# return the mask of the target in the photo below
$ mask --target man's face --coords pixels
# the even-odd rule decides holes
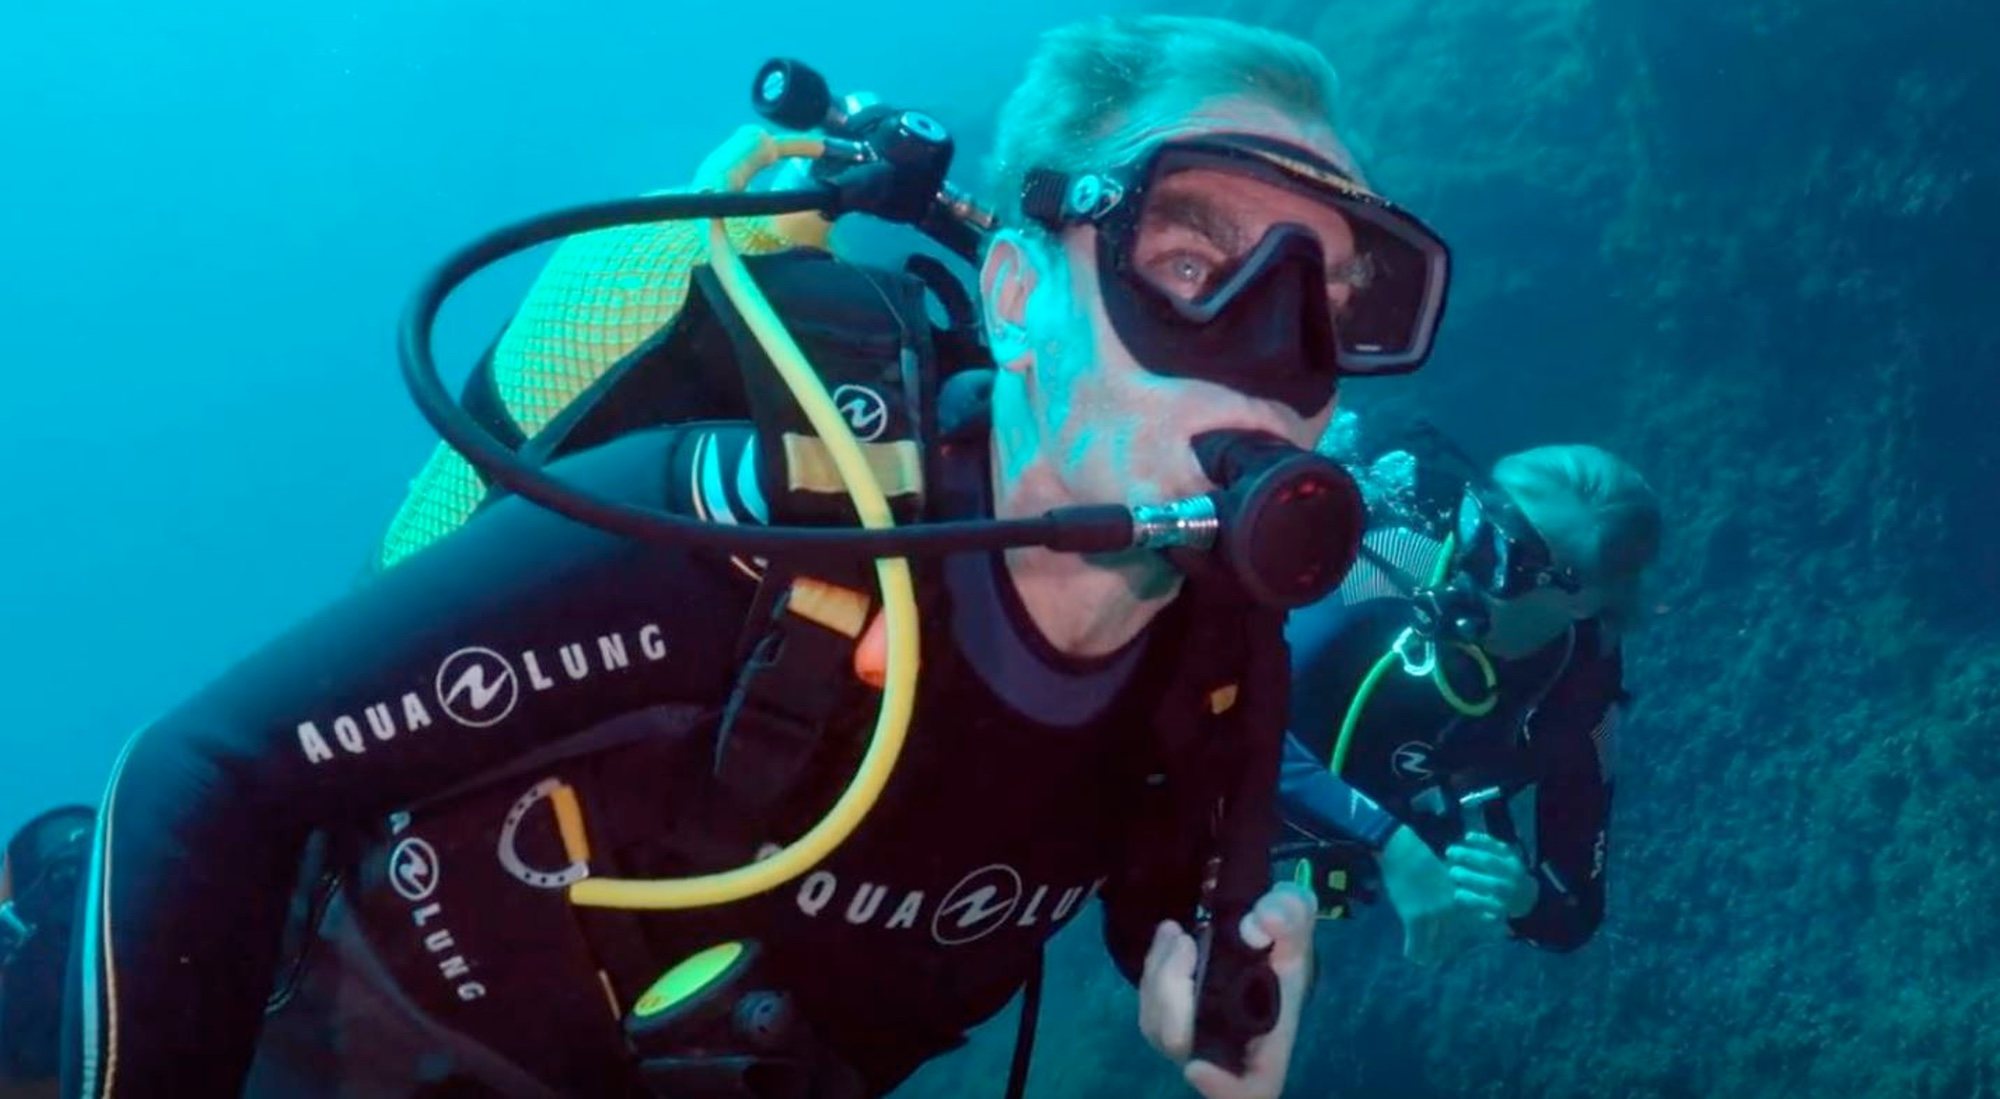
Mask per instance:
[[[1268,431],[1310,450],[1333,413],[1332,402],[1308,417],[1280,402],[1248,396],[1215,382],[1148,372],[1121,341],[1107,316],[1098,281],[1095,228],[1082,225],[1061,238],[1069,277],[1042,279],[1028,295],[1024,317],[1028,355],[1010,365],[1027,371],[1025,390],[1041,447],[1074,497],[1085,502],[1141,503],[1193,495],[1213,489],[1191,451],[1190,438],[1217,428]],[[1350,225],[1336,211],[1290,190],[1236,175],[1195,168],[1166,178],[1150,197],[1132,255],[1137,270],[1163,292],[1191,300],[1213,286],[1212,280],[1257,244],[1274,224],[1291,221],[1316,233],[1334,284],[1351,268],[1356,246]],[[1169,141],[1219,132],[1247,133],[1288,141],[1344,162],[1345,152],[1325,128],[1311,129],[1254,100],[1228,99],[1213,101],[1147,136]],[[1352,291],[1343,285],[1329,285],[1336,309]]]

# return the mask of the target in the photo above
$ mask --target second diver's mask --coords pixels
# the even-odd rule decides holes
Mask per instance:
[[[1582,590],[1583,580],[1573,567],[1557,565],[1547,542],[1498,486],[1469,482],[1456,515],[1456,569],[1472,586],[1495,599],[1506,600],[1549,586],[1572,593]]]
[[[1054,231],[1086,222],[1097,229],[1098,280],[1107,315],[1120,339],[1143,367],[1156,373],[1207,380],[1314,416],[1331,402],[1339,376],[1409,373],[1428,358],[1445,303],[1450,264],[1447,246],[1419,220],[1366,189],[1341,167],[1306,149],[1254,135],[1222,134],[1164,143],[1127,165],[1103,172],[1069,173],[1035,168],[1023,183],[1023,213]],[[1336,214],[1352,231],[1353,255],[1330,262],[1318,236],[1307,225],[1279,220],[1256,239],[1247,239],[1214,196],[1233,180],[1254,180],[1306,198]]]

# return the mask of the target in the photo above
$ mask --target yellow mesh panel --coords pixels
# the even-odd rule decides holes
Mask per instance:
[[[498,393],[514,420],[531,436],[615,363],[672,320],[684,302],[693,268],[706,260],[707,221],[682,221],[610,228],[565,239],[538,276],[496,346],[492,370]],[[380,565],[386,568],[460,526],[471,514],[486,491],[471,464],[442,442],[410,485],[410,492],[389,525],[381,547]],[[825,247],[825,223],[806,215],[781,218],[744,218],[728,222],[728,237],[739,252],[760,255],[805,243]]]

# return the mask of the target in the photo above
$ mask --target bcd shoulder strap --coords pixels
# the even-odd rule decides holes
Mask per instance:
[[[939,375],[966,365],[964,342],[950,343],[951,362],[941,361],[938,335],[926,312],[925,291],[940,293],[936,272],[890,272],[835,260],[820,252],[801,252],[749,258],[750,269],[829,392],[879,481],[898,524],[919,521],[930,513],[940,448],[937,410]],[[738,648],[744,659],[716,738],[715,774],[735,813],[767,840],[815,766],[839,750],[822,742],[834,713],[866,694],[853,658],[878,604],[868,561],[832,560],[807,568],[756,561],[759,590]],[[774,524],[855,525],[856,514],[826,446],[709,268],[698,269],[680,339],[725,337],[753,432],[731,473],[710,479],[758,486]],[[969,315],[969,298],[945,303],[956,331]]]
[[[1119,889],[1154,918],[1193,918],[1214,879],[1218,833],[1242,747],[1238,733],[1250,675],[1245,656],[1249,650],[1248,619],[1225,604],[1197,599],[1190,589],[1180,597],[1188,603],[1172,608],[1183,624],[1172,653],[1164,657],[1164,688],[1151,721],[1136,726],[1125,752],[1138,772],[1130,777],[1137,800],[1128,815]],[[1125,945],[1133,963],[1144,954],[1143,940]]]
[[[607,442],[625,433],[671,424],[703,424],[676,442],[669,483],[690,496],[669,505],[708,521],[854,526],[858,519],[828,449],[710,266],[695,267],[686,301],[676,317],[603,374],[521,449],[524,457],[542,463]],[[985,362],[971,297],[941,264],[912,260],[903,272],[844,261],[816,248],[742,257],[745,267],[822,382],[857,441],[899,524],[919,521],[929,513],[927,489],[938,480],[940,378]],[[832,560],[807,568],[738,557],[733,565],[759,586],[737,647],[743,662],[716,739],[715,774],[737,813],[761,825],[806,777],[833,713],[860,690],[851,661],[877,605],[869,562]],[[926,294],[939,300],[948,323],[932,324]]]
[[[749,420],[757,428],[759,484],[774,521],[790,524],[853,524],[856,519],[829,452],[710,266],[695,268],[687,300],[675,319],[614,366],[535,438],[531,454],[542,461],[599,444],[631,431],[673,422]],[[846,262],[811,248],[743,258],[745,267],[854,432],[900,523],[921,515],[926,451],[932,441],[938,355],[923,298],[928,284],[916,276]]]

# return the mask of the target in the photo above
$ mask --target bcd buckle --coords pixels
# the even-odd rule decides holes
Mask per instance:
[[[812,577],[791,577],[786,592],[775,601],[765,633],[756,642],[725,708],[717,736],[714,772],[725,791],[747,810],[761,812],[774,806],[798,783],[818,747],[827,722],[848,691],[853,649],[866,623],[869,599],[861,592]],[[765,584],[787,582],[767,576]]]

